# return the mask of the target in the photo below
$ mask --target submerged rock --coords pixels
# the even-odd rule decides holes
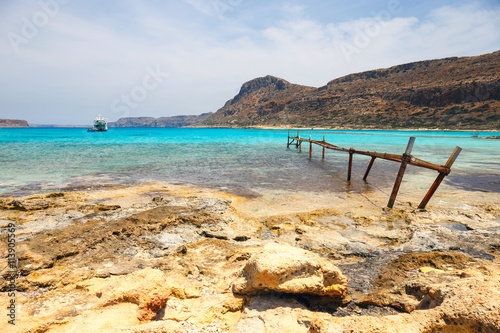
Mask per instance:
[[[233,284],[233,292],[243,294],[257,294],[272,291],[294,294],[310,294],[340,298],[344,298],[347,293],[347,277],[334,265],[330,261],[311,252],[288,245],[273,243],[269,243],[258,253],[252,256],[243,269],[239,278]]]

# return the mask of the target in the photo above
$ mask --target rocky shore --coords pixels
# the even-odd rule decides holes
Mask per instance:
[[[1,244],[8,244],[8,227],[14,223],[18,272],[14,299],[10,294],[8,246],[0,246],[2,276],[0,305],[4,310],[15,300],[16,326],[9,324],[5,315],[0,322],[0,332],[359,332],[500,332],[500,207],[498,193],[454,191],[436,197],[427,210],[417,210],[418,201],[398,202],[396,209],[384,209],[386,198],[383,193],[335,195],[322,195],[311,193],[274,193],[248,198],[209,189],[163,183],[153,183],[128,187],[112,186],[91,190],[71,190],[20,197],[0,197]]]

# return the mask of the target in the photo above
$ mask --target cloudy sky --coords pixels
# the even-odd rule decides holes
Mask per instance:
[[[333,0],[329,1],[311,0],[119,0],[0,0],[0,118],[24,119],[33,124],[90,124],[99,113],[113,121],[121,117],[151,116],[156,117],[215,111],[236,94],[244,81],[270,74],[294,83],[318,87],[333,79],[350,73],[379,68],[415,61],[455,56],[472,56],[500,50],[500,0]]]

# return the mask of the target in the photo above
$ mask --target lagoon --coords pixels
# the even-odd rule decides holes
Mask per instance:
[[[295,147],[286,148],[287,130],[196,128],[112,128],[107,132],[88,133],[84,128],[1,128],[0,133],[0,195],[23,194],[75,187],[89,187],[161,181],[177,182],[211,187],[245,195],[258,195],[262,189],[290,191],[323,191],[338,192],[353,191],[360,192],[392,186],[398,166],[396,162],[376,161],[367,183],[361,180],[370,157],[354,156],[353,181],[347,185],[346,178],[348,155],[342,152],[328,151],[323,161],[319,147],[313,147],[313,159],[308,158],[308,148],[305,144],[301,155]],[[463,149],[445,183],[451,186],[467,190],[500,192],[500,140],[491,140],[472,137],[473,132],[427,131],[360,131],[338,130],[300,130],[300,136],[321,140],[324,135],[327,141],[342,147],[399,154],[403,153],[410,136],[415,136],[416,140],[412,155],[436,164],[444,164],[455,147],[460,145]],[[427,188],[436,175],[433,171],[410,167],[404,180],[419,188]],[[500,134],[489,132],[479,136]]]

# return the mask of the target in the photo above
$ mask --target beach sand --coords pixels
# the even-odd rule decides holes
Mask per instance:
[[[368,191],[352,191],[348,186],[341,192],[315,192],[256,189],[253,196],[242,196],[213,189],[161,182],[128,186],[107,185],[97,189],[74,189],[28,196],[0,198],[1,244],[8,244],[10,226],[15,225],[15,253],[18,259],[18,269],[9,266],[7,246],[1,246],[2,287],[0,306],[5,309],[15,303],[15,328],[4,318],[0,323],[2,332],[377,332],[455,332],[500,331],[500,194],[495,192],[464,191],[443,183],[425,210],[416,209],[426,190],[402,187],[394,208],[386,209],[391,188],[375,188]],[[348,280],[346,292],[326,293],[340,287],[325,277],[331,264],[339,268]],[[296,257],[286,259],[286,253],[268,254],[270,244],[281,247],[291,246],[299,251]],[[263,276],[267,287],[237,288],[238,283],[249,285]],[[259,258],[271,266],[255,268]],[[14,283],[15,297],[9,293]]]

